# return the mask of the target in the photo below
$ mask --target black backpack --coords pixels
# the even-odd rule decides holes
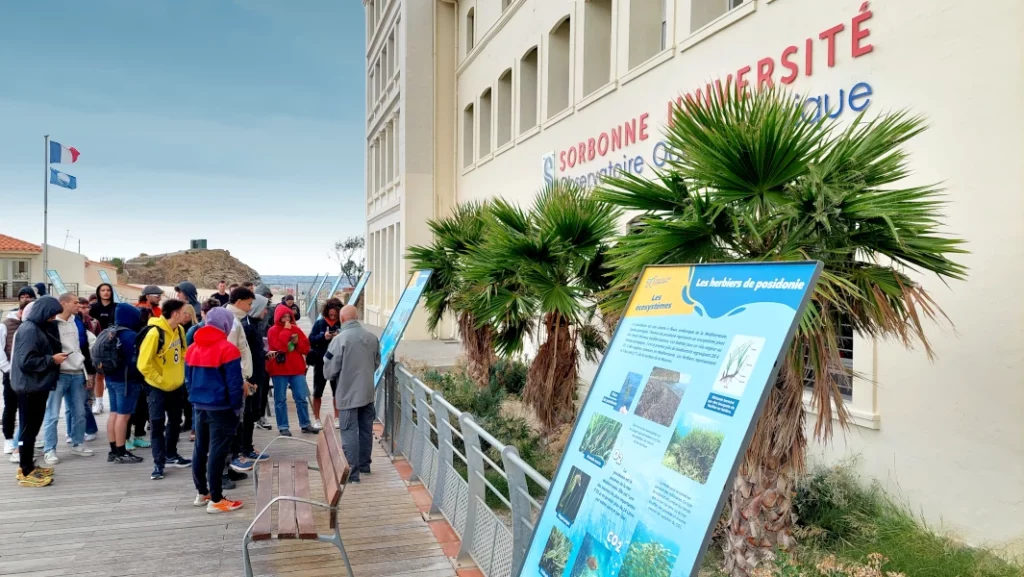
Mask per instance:
[[[100,333],[97,337],[90,350],[94,366],[100,374],[111,375],[123,374],[125,369],[121,352],[122,346],[118,334],[128,329],[116,325],[112,325]]]

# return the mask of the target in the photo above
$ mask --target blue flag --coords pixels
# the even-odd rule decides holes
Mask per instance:
[[[51,168],[50,171],[50,183],[62,187],[73,190],[77,188],[77,181],[76,177]]]

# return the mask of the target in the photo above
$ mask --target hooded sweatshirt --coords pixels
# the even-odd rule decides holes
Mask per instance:
[[[190,385],[189,398],[194,408],[201,410],[232,410],[236,415],[240,414],[244,400],[241,362],[239,350],[227,340],[227,334],[236,323],[231,313],[221,307],[207,312],[204,326],[196,332],[194,345],[187,350],[186,357],[186,368]]]
[[[57,324],[63,352],[69,355],[59,368],[63,374],[80,374],[85,370],[90,374],[96,373],[92,367],[85,327],[81,319],[72,314],[67,320],[57,317]]]
[[[49,319],[62,312],[63,308],[59,301],[52,297],[42,297],[26,309],[23,323],[19,328],[14,342],[11,375],[12,388],[19,393],[31,393],[55,390],[60,374],[60,366],[53,361],[52,356],[61,352],[61,340],[57,325]]]
[[[283,362],[278,362],[276,355],[269,355],[266,364],[267,371],[270,376],[284,376],[305,375],[307,368],[303,356],[309,352],[310,348],[308,338],[293,321],[290,328],[285,329],[283,319],[285,315],[291,316],[292,312],[287,305],[278,305],[274,313],[274,325],[268,333],[268,348],[284,358]],[[293,335],[297,337],[296,342],[290,346]]]
[[[139,348],[137,368],[149,385],[166,392],[177,390],[184,384],[185,370],[184,360],[186,351],[185,332],[180,326],[174,331],[163,316],[151,318],[146,329],[146,334]],[[159,332],[164,334],[163,346],[159,347]]]
[[[138,333],[142,328],[141,313],[139,309],[129,303],[120,303],[115,306],[114,324],[123,328],[117,335],[120,342],[120,350],[121,362],[125,369],[124,374],[112,375],[106,375],[107,380],[119,383],[141,384],[146,381],[133,363],[135,343]]]
[[[90,306],[89,315],[100,323],[101,330],[105,330],[115,322],[115,312],[117,305],[112,299],[108,304],[103,304],[102,300],[98,300]],[[113,295],[113,287],[108,283],[101,283],[95,291],[98,296],[103,286],[108,287]]]
[[[194,284],[188,281],[180,282],[175,288],[186,296],[187,303],[191,305],[194,311],[196,319],[199,319],[201,315],[201,305],[198,299],[198,291]]]
[[[47,295],[46,285],[44,283],[40,282],[34,284],[34,289],[35,287],[36,292],[39,297]]]
[[[266,370],[266,350],[263,336],[260,326],[260,317],[266,309],[268,302],[267,298],[257,294],[248,315],[241,321],[252,359],[253,374],[249,381],[263,387],[269,383],[269,376]]]
[[[225,309],[233,315],[234,321],[227,336],[229,342],[237,347],[241,356],[242,376],[244,380],[249,380],[253,374],[253,363],[250,348],[243,329],[241,322],[248,314],[231,303]]]

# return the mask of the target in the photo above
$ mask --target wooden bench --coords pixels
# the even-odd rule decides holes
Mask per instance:
[[[317,466],[310,466],[308,462],[279,459],[258,460],[254,467],[257,515],[243,537],[243,560],[246,577],[253,575],[248,547],[250,542],[268,540],[274,537],[271,510],[272,506],[278,503],[277,539],[315,540],[332,543],[340,550],[349,575],[354,576],[343,544],[338,525],[338,506],[349,477],[350,467],[343,453],[339,436],[335,434],[333,418],[328,415],[316,442],[297,438],[280,436],[273,439],[264,452],[277,441],[295,441],[315,446]],[[330,514],[330,527],[334,533],[321,534],[317,532],[313,515],[313,507],[328,509]],[[327,502],[311,500],[309,470],[319,471]],[[278,496],[274,496],[275,478],[278,486]]]

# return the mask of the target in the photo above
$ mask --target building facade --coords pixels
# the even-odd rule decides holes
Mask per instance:
[[[430,241],[422,222],[455,203],[501,196],[526,205],[545,182],[564,177],[592,187],[602,175],[621,170],[644,174],[666,162],[662,131],[674,101],[687,94],[700,98],[721,83],[782,86],[802,100],[807,119],[829,116],[843,122],[863,112],[869,117],[888,110],[907,109],[927,117],[931,128],[911,142],[912,183],[944,182],[948,192],[948,230],[967,239],[971,253],[960,259],[971,268],[969,281],[947,286],[932,277],[921,279],[955,326],[929,326],[936,359],[930,362],[923,351],[853,335],[850,357],[857,374],[845,398],[856,425],[815,454],[826,461],[856,456],[862,471],[905,499],[933,525],[970,541],[1020,551],[1024,546],[1024,503],[1017,490],[1024,480],[1024,394],[1020,373],[1024,366],[1024,305],[1015,296],[1015,282],[1024,276],[1024,233],[1017,222],[1023,215],[1024,118],[1019,103],[1024,101],[1024,6],[1003,1],[980,7],[950,0],[871,3],[858,0],[482,0],[427,1],[434,29],[419,36],[402,35],[396,50],[401,67],[401,105],[432,98],[429,117],[402,110],[397,125],[412,121],[422,126],[398,129],[399,183],[368,193],[369,234],[384,238],[371,252],[370,268],[379,282],[382,270],[398,269],[395,292],[409,272],[401,259],[401,247]],[[414,189],[407,155],[430,148],[433,188]],[[407,92],[408,76],[432,73],[431,89]],[[398,296],[376,283],[374,305],[392,303]],[[432,57],[432,65],[409,67],[409,58]],[[380,133],[371,113],[371,142]],[[432,191],[434,204],[414,204]],[[454,37],[454,47],[436,39]],[[391,244],[388,227],[399,231]]]

